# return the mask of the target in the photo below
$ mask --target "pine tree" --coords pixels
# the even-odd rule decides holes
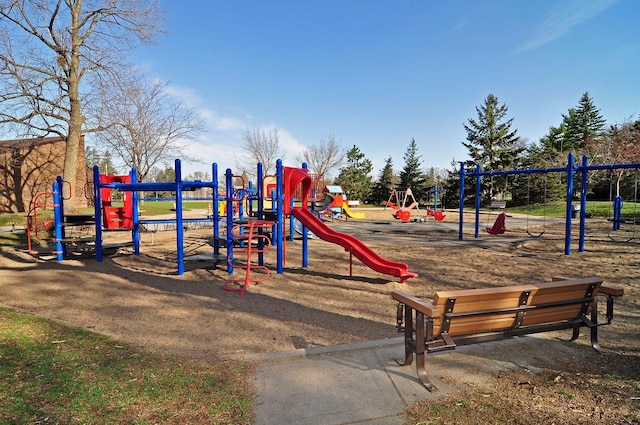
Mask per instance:
[[[354,145],[347,153],[346,157],[347,163],[344,167],[340,169],[339,175],[336,180],[336,184],[340,185],[350,200],[364,200],[368,199],[371,191],[372,185],[370,174],[373,170],[373,166],[371,161],[365,157],[365,154],[360,151],[358,147]]]
[[[400,173],[400,182],[399,186],[401,190],[411,189],[415,197],[419,200],[425,199],[425,194],[427,177],[425,173],[421,168],[422,166],[421,155],[418,155],[418,145],[413,137],[403,157],[405,162],[403,169]]]
[[[563,116],[567,131],[565,137],[564,143],[566,147],[577,152],[583,152],[588,148],[590,143],[598,142],[602,135],[606,122],[597,108],[588,92],[585,92],[582,96],[577,107],[570,109],[567,116]]]
[[[393,161],[391,156],[385,159],[385,164],[379,175],[378,181],[374,184],[369,201],[372,204],[384,204],[384,202],[388,200],[391,192],[395,187],[394,182]]]
[[[467,135],[468,143],[462,142],[469,151],[470,160],[469,165],[480,165],[483,170],[508,170],[517,167],[519,155],[524,149],[520,142],[520,138],[516,134],[518,130],[511,130],[513,118],[505,120],[508,109],[505,104],[500,105],[497,97],[490,93],[485,100],[484,105],[476,108],[478,120],[470,119],[468,125],[464,125]],[[485,193],[489,202],[493,198],[496,186],[506,191],[506,179],[497,177],[486,183],[487,189]]]

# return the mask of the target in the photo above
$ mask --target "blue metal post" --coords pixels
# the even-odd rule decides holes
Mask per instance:
[[[623,203],[623,200],[621,196],[615,196],[614,199],[613,225],[613,230],[616,231],[620,229],[621,212]]]
[[[586,155],[583,155],[582,160],[581,187],[580,208],[580,215],[579,238],[579,252],[584,252],[585,248],[585,241],[586,219],[586,205],[588,173],[588,159]]]
[[[96,250],[96,258],[98,262],[102,262],[103,258],[102,235],[102,226],[101,203],[100,171],[98,165],[94,165],[93,170],[94,212],[95,216]]]
[[[132,218],[133,222],[132,233],[132,241],[134,249],[134,254],[139,257],[140,253],[140,248],[141,240],[139,218],[139,193],[136,189],[131,191],[132,203]],[[132,184],[137,184],[137,172],[135,168],[130,171],[130,180]]]
[[[570,255],[571,251],[571,237],[572,215],[572,200],[574,184],[573,177],[574,179],[574,157],[573,153],[568,153],[568,160],[566,169],[567,177],[566,202],[565,239],[565,255]]]
[[[283,208],[284,196],[284,184],[282,160],[278,159],[276,165],[276,232],[274,239],[274,243],[277,243],[277,273],[282,274],[284,270],[284,218],[283,220],[284,212]]]
[[[476,170],[476,176],[475,199],[475,238],[479,237],[480,218],[481,196],[481,169],[480,165],[477,165]]]
[[[308,267],[308,232],[307,228],[303,224],[302,229],[302,267]],[[308,164],[303,162],[302,167],[304,170],[308,170]],[[307,209],[309,205],[303,205],[302,208]],[[303,197],[303,202],[307,201]]]
[[[64,236],[63,227],[63,214],[62,207],[63,209],[62,201],[63,197],[62,190],[62,180],[59,175],[52,186],[54,207],[54,223],[55,243],[56,257],[57,261],[62,261],[64,258],[64,245],[62,241]]]
[[[181,165],[180,160],[176,158],[175,162],[176,204],[176,222],[177,244],[177,271],[178,275],[182,275],[184,272],[184,236],[182,198],[182,188]]]
[[[464,162],[460,162],[460,177],[459,200],[459,240],[463,240],[463,234],[464,212],[464,206],[465,186],[464,181],[465,183],[465,175]]]
[[[256,191],[257,195],[257,217],[260,219],[265,219],[264,212],[264,195],[265,197],[264,188],[264,171],[262,163],[257,163],[257,187]]]
[[[288,239],[293,242],[295,239],[295,219],[293,215],[289,215],[289,227],[288,225],[289,234]],[[288,200],[290,212],[294,207],[294,201],[293,196],[290,200]]]
[[[262,164],[258,163],[256,167],[256,175],[257,187],[255,191],[257,198],[257,210],[255,213],[256,218],[259,220],[263,219],[262,206],[263,208],[262,199],[262,192],[261,188],[262,184],[263,172]],[[263,266],[264,264],[264,243],[263,238],[258,238],[258,265]],[[258,230],[260,236],[265,232],[262,226],[260,226]],[[249,187],[251,190],[251,182],[249,182]]]
[[[233,238],[232,234],[233,222],[233,184],[232,171],[228,168],[225,174],[226,196],[226,228],[227,262],[227,272],[232,275],[233,272]]]
[[[219,204],[218,181],[218,167],[216,163],[212,163],[212,187],[213,191],[212,196],[212,206],[213,228],[213,238],[214,258],[217,262],[220,252],[219,231]]]

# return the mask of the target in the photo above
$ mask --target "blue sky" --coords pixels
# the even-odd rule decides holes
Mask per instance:
[[[640,0],[534,0],[484,1],[378,0],[200,1],[166,0],[161,2],[167,13],[167,33],[159,38],[157,45],[136,52],[134,60],[150,77],[168,81],[170,92],[201,112],[208,129],[187,151],[206,163],[183,164],[184,174],[198,170],[209,171],[211,162],[218,162],[220,169],[235,168],[235,158],[242,157],[241,135],[244,130],[278,130],[286,164],[295,164],[296,153],[332,135],[345,147],[357,146],[373,163],[376,178],[387,157],[392,156],[396,171],[404,165],[403,155],[414,137],[425,167],[449,168],[451,160],[467,160],[464,124],[477,116],[476,109],[491,92],[509,108],[508,113],[519,136],[534,142],[560,123],[564,112],[577,105],[582,94],[587,90],[609,124],[640,118]]]

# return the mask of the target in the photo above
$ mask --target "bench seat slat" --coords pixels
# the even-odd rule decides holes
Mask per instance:
[[[514,327],[516,319],[516,315],[513,313],[508,314],[492,315],[483,316],[479,321],[478,316],[474,317],[459,318],[451,323],[448,333],[451,335],[464,335],[472,333],[491,332],[506,330]]]

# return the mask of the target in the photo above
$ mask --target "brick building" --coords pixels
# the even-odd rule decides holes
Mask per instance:
[[[62,175],[63,171],[65,151],[65,140],[59,137],[46,137],[44,138],[8,140],[0,141],[0,213],[21,212],[27,212],[31,207],[32,200],[38,193],[51,191],[53,183],[58,175]],[[77,176],[75,184],[70,185],[76,199],[76,207],[87,206],[87,201],[84,195],[84,190],[87,180],[87,170],[85,158],[84,137],[80,143],[77,161]],[[45,202],[52,203],[51,196]]]

